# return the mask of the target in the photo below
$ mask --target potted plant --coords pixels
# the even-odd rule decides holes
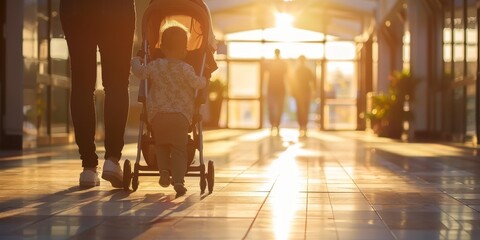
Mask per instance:
[[[405,106],[406,101],[412,100],[416,83],[411,77],[409,72],[404,72],[394,71],[390,77],[390,85],[387,93],[374,95],[371,98],[372,104],[371,111],[366,113],[365,117],[371,121],[373,130],[377,135],[387,137],[400,139],[403,132],[403,125],[404,121],[409,121],[413,119],[413,113],[407,108]]]
[[[365,116],[370,122],[374,133],[380,136],[385,136],[385,130],[389,125],[387,117],[390,113],[390,109],[392,105],[394,100],[392,100],[391,96],[386,94],[380,93],[382,94],[372,94],[370,98],[371,102],[371,111],[366,113]]]

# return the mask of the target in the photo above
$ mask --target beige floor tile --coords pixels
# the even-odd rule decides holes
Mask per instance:
[[[78,182],[81,169],[75,145],[37,149],[16,156],[0,157],[0,239],[236,239],[406,239],[410,240],[449,239],[480,239],[480,190],[477,186],[480,179],[480,161],[470,152],[440,144],[396,142],[370,136],[363,132],[324,132],[312,130],[309,138],[299,141],[296,129],[282,129],[281,137],[270,137],[268,128],[253,131],[222,130],[206,131],[205,156],[215,164],[215,185],[212,194],[201,193],[199,177],[187,177],[185,184],[189,191],[183,196],[177,197],[172,187],[163,188],[158,185],[158,176],[140,176],[137,191],[114,189],[103,179],[99,187],[79,188]],[[124,149],[124,158],[136,159],[136,143],[127,143]],[[103,146],[98,146],[99,157],[104,154]]]

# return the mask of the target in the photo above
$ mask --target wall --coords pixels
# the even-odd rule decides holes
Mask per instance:
[[[4,134],[2,141],[2,148],[15,149],[22,149],[23,119],[23,102],[22,97],[23,85],[23,60],[22,53],[23,5],[23,1],[15,0],[6,0],[6,23],[5,28],[6,36],[6,54],[5,56],[8,60],[5,67],[6,71],[5,92],[5,112],[3,116],[4,120],[3,130]]]

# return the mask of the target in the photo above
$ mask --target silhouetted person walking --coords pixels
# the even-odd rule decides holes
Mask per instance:
[[[122,187],[123,173],[119,164],[124,143],[124,135],[129,106],[129,94],[128,90],[129,80],[130,64],[135,24],[135,11],[134,0],[60,0],[60,18],[68,46],[71,64],[71,112],[76,141],[84,170],[80,175],[80,186],[87,187],[96,186],[100,184],[97,171],[98,159],[95,143],[96,116],[94,99],[97,71],[97,46],[101,55],[102,71],[102,82],[105,93],[104,117],[105,133],[105,161],[103,167],[102,178],[111,182],[112,186],[118,188]]]
[[[305,64],[306,59],[303,55],[298,58],[299,64],[295,71],[294,81],[292,84],[292,94],[295,99],[296,103],[297,111],[297,119],[299,126],[299,137],[305,137],[307,133],[307,129],[309,109],[312,93],[315,88],[315,77],[311,70]]]
[[[267,66],[267,70],[269,74],[267,85],[267,99],[268,105],[269,119],[271,127],[271,135],[279,135],[279,129],[283,112],[285,93],[285,78],[287,71],[287,65],[285,61],[280,58],[280,50],[275,48],[275,59]]]

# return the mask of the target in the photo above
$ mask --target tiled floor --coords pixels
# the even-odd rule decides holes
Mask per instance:
[[[0,160],[0,239],[342,239],[409,239],[480,239],[480,160],[474,149],[460,148],[434,143],[402,143],[374,137],[362,132],[309,132],[309,138],[299,140],[294,129],[282,129],[281,137],[270,137],[268,130],[250,131],[218,130],[205,132],[205,158],[215,162],[215,186],[212,194],[200,194],[199,177],[187,178],[188,193],[176,199],[173,189],[158,187],[158,177],[141,176],[138,191],[113,190],[103,179],[99,187],[84,189],[78,188],[78,177],[81,169],[75,146],[41,149],[18,156],[4,157]],[[136,144],[128,144],[124,151],[124,158],[136,159]]]

